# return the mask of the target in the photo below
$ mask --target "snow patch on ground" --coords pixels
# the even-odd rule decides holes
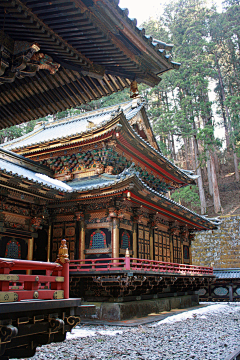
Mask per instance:
[[[182,313],[171,316],[168,317],[160,321],[153,325],[151,326],[155,327],[164,324],[168,324],[176,322],[183,321],[188,319],[192,319],[197,317],[202,319],[206,319],[207,315],[211,315],[219,313],[220,314],[224,314],[227,309],[228,309],[230,304],[233,305],[237,305],[231,309],[233,310],[231,311],[239,311],[240,302],[239,304],[235,303],[216,303],[205,307],[197,309],[186,311]],[[201,303],[204,304],[206,303]]]
[[[119,330],[95,330],[79,328],[75,328],[70,332],[72,333],[67,333],[66,339],[68,340],[78,338],[94,336],[101,335],[106,335],[113,336],[118,335],[123,333],[123,331]]]

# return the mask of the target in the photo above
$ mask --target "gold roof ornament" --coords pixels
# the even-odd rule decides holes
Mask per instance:
[[[139,96],[138,85],[136,80],[133,80],[130,85],[130,98],[137,98],[135,97]]]

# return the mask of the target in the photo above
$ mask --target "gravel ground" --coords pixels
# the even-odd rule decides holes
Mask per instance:
[[[240,345],[240,304],[233,303],[212,305],[173,316],[156,323],[131,328],[111,326],[78,326],[73,334],[69,335],[69,338],[62,343],[46,345],[37,349],[37,354],[31,359],[38,360],[54,359],[85,360],[125,359],[132,360],[160,360],[165,359],[170,360],[174,359],[185,360],[193,359],[198,360],[218,360],[223,359],[233,351]]]

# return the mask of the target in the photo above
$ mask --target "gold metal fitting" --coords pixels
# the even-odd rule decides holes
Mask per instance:
[[[125,253],[125,257],[130,257],[130,254],[128,248],[127,248]]]
[[[38,291],[35,291],[33,294],[33,298],[36,299],[37,299],[39,295]]]

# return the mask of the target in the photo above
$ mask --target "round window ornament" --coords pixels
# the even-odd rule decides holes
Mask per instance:
[[[235,292],[236,292],[237,295],[240,295],[240,288],[237,288]]]
[[[196,291],[196,294],[200,296],[204,296],[206,293],[207,292],[206,289],[198,289],[200,290]]]
[[[215,288],[213,292],[214,292],[215,295],[220,296],[226,296],[228,293],[228,289],[224,287],[219,287]]]

